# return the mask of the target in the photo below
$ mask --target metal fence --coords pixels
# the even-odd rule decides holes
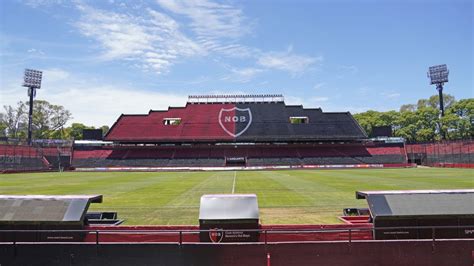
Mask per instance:
[[[474,140],[461,140],[459,141],[449,141],[430,143],[407,144],[406,147],[408,159],[410,163],[415,163],[420,165],[433,166],[458,167],[474,167]]]
[[[61,169],[69,165],[70,165],[71,150],[71,146],[62,146],[64,145],[55,146],[50,143],[46,145],[42,145],[35,143],[31,146],[26,145],[19,143],[0,143],[0,172],[16,172],[35,171],[56,170]]]

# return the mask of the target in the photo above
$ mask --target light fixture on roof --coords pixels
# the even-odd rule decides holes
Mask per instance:
[[[269,94],[253,95],[247,94],[249,95],[188,95],[188,103],[194,104],[197,103],[222,103],[253,102],[284,102],[284,98],[282,94]]]
[[[446,64],[442,64],[444,65],[438,65],[429,67],[428,77],[430,78],[430,84],[432,85],[436,85],[436,89],[438,90],[439,94],[440,107],[441,111],[441,115],[444,116],[444,112],[443,93],[442,95],[443,88],[443,84],[449,81],[448,80],[449,71],[447,68]]]
[[[431,81],[431,85],[435,84],[437,85],[441,85],[441,86],[448,81],[449,70],[447,68],[446,64],[442,64],[444,65],[438,65],[430,67],[429,68],[428,77],[429,77]]]

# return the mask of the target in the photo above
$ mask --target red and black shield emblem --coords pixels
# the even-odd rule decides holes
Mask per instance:
[[[221,242],[224,236],[224,232],[223,229],[215,228],[214,229],[210,229],[209,233],[209,237],[212,243],[217,243]]]
[[[222,229],[218,228],[214,228],[209,230],[209,239],[210,239],[212,243],[217,243],[221,242],[224,237],[224,231]]]
[[[219,123],[223,130],[229,135],[233,137],[237,137],[243,134],[250,126],[252,122],[252,114],[250,108],[246,108],[244,109],[236,107],[232,107],[234,108],[226,109],[222,108],[219,113]]]

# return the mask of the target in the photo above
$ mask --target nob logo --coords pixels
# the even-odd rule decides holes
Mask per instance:
[[[224,122],[246,122],[246,120],[247,120],[245,116],[225,116],[224,118]]]
[[[226,109],[222,108],[219,113],[219,118],[218,116],[219,123],[223,130],[229,135],[233,137],[237,137],[241,135],[250,127],[252,120],[252,114],[250,108],[241,109],[241,108],[234,107],[230,109]],[[235,131],[235,133],[232,132]]]
[[[224,232],[223,229],[215,228],[209,230],[209,237],[212,243],[217,243],[221,242],[224,236]]]

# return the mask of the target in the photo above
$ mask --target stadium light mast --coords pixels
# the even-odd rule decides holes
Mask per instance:
[[[439,101],[441,113],[441,117],[444,117],[445,113],[444,112],[443,89],[443,84],[449,81],[448,80],[449,71],[447,68],[446,64],[442,64],[444,65],[438,65],[429,67],[428,77],[429,77],[431,82],[429,83],[432,85],[436,85],[436,89],[438,90],[439,94]],[[443,131],[441,125],[440,127],[440,132],[443,139],[446,139],[446,136],[444,131]]]
[[[448,82],[448,77],[449,71],[447,68],[446,64],[442,64],[444,65],[438,65],[430,67],[429,68],[428,77],[429,77],[431,81],[430,85],[436,85],[436,89],[438,90],[439,94],[439,100],[440,104],[441,116],[444,116],[444,112],[443,91],[443,84],[447,82]]]
[[[29,110],[28,133],[28,145],[32,145],[32,124],[33,106],[33,102],[34,98],[36,95],[36,89],[40,89],[41,87],[42,75],[42,71],[35,70],[31,69],[25,69],[24,76],[24,82],[22,86],[26,87],[28,88],[29,104]]]

